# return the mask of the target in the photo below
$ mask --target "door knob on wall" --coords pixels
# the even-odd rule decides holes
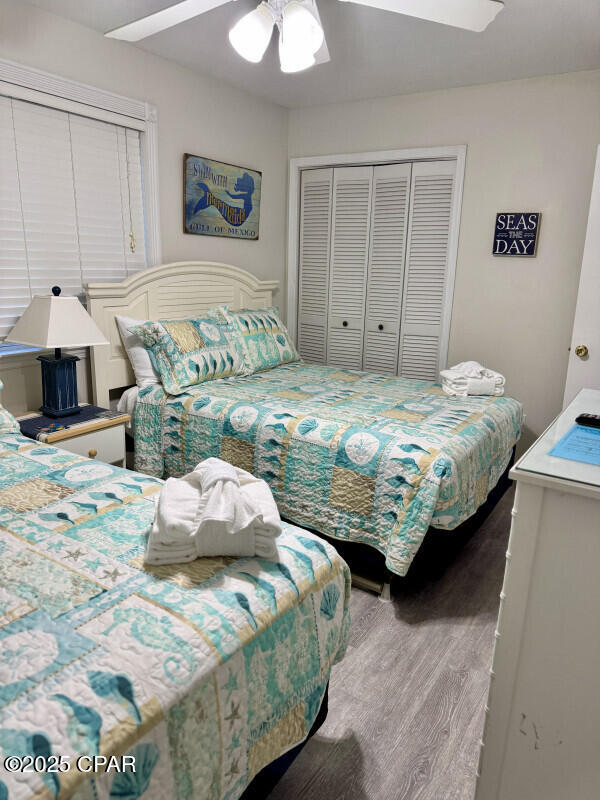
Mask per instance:
[[[588,356],[589,352],[588,347],[585,345],[579,345],[575,347],[575,353],[578,357],[582,359]]]

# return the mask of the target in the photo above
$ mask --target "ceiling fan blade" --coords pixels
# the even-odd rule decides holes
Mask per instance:
[[[478,32],[482,31],[493,21],[504,5],[503,0],[342,0],[342,2],[353,2],[358,4],[402,14]]]
[[[132,42],[140,40],[160,32],[222,5],[231,0],[184,0],[179,3],[120,27],[106,33],[105,36]]]

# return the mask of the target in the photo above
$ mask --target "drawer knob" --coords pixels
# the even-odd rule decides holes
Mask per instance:
[[[88,451],[88,457],[92,459],[96,458],[97,454],[97,450],[93,448]]]
[[[347,327],[348,325],[348,323],[345,319],[342,323],[343,327]]]
[[[378,330],[381,331],[384,329],[384,325],[380,323],[378,326]]]

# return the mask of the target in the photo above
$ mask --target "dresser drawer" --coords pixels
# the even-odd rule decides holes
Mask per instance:
[[[118,425],[71,438],[62,440],[56,443],[58,447],[80,455],[96,459],[106,463],[115,463],[123,465],[125,457],[125,430],[124,425]]]

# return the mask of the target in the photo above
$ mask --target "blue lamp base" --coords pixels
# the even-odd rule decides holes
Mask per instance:
[[[57,349],[54,356],[46,355],[38,356],[38,360],[41,362],[43,403],[39,410],[45,415],[56,418],[78,413],[80,409],[78,403],[76,365],[80,358],[71,355],[61,356],[59,348]]]

